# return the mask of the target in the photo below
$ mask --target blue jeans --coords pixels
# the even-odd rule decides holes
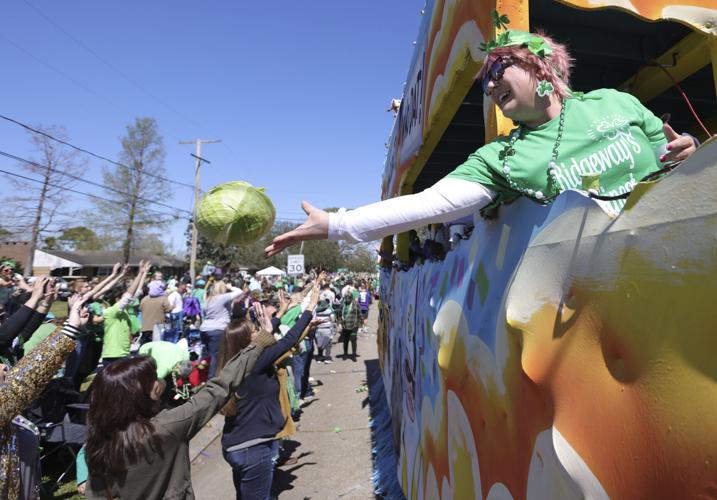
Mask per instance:
[[[223,451],[224,458],[232,468],[233,479],[237,500],[266,500],[270,498],[271,487],[273,478],[275,456],[278,452],[279,446],[278,440],[273,440],[243,449],[231,452]]]
[[[292,358],[292,368],[295,391],[297,396],[302,399],[313,394],[309,381],[311,360],[313,359],[313,341],[310,339],[304,339],[308,346],[307,352],[294,354]]]
[[[208,372],[208,378],[211,379],[216,375],[218,356],[220,348],[223,330],[214,330],[210,331],[201,331],[201,338],[211,358],[210,365]]]
[[[164,340],[175,343],[183,336],[183,311],[178,313],[171,313],[170,316],[171,330],[164,333]]]

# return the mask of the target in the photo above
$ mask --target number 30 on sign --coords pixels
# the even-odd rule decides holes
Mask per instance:
[[[287,265],[288,275],[299,275],[304,274],[304,255],[289,255]]]

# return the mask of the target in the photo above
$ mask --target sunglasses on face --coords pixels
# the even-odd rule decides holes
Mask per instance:
[[[484,94],[488,96],[488,86],[491,81],[496,85],[502,80],[505,70],[513,64],[510,60],[502,59],[497,59],[491,66],[483,78],[482,83],[482,89]]]

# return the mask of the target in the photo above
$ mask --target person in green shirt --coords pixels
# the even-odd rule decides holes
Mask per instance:
[[[696,139],[678,134],[631,95],[611,89],[600,89],[584,94],[570,90],[570,74],[573,61],[566,47],[546,35],[506,29],[505,16],[495,16],[500,22],[497,39],[481,44],[480,48],[486,55],[483,66],[477,77],[486,95],[516,126],[509,134],[481,147],[451,173],[421,193],[396,197],[348,211],[342,209],[330,214],[304,202],[303,207],[308,216],[305,222],[293,230],[276,237],[264,251],[268,257],[299,241],[318,239],[343,240],[357,242],[374,240],[436,223],[448,223],[520,197],[527,197],[541,204],[551,203],[562,191],[583,188],[585,180],[598,197],[606,201],[600,203],[608,212],[615,214],[622,209],[624,199],[645,176],[685,160],[696,150]]]
[[[130,304],[135,298],[141,283],[143,283],[151,263],[140,261],[138,274],[125,292],[115,289],[106,294],[111,302],[114,298],[114,304],[103,311],[104,324],[104,331],[102,355],[102,362],[103,366],[129,356],[133,324],[131,316],[127,309]]]
[[[139,355],[149,356],[154,359],[157,367],[157,379],[163,379],[170,375],[177,365],[183,361],[189,361],[189,352],[187,348],[186,341],[178,343],[163,341],[153,341],[147,343],[140,347],[139,351]]]

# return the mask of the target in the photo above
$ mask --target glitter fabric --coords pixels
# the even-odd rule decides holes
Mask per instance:
[[[20,497],[20,476],[18,452],[18,439],[11,425],[12,419],[30,405],[41,393],[75,347],[75,341],[58,329],[44,341],[24,357],[6,374],[5,383],[0,386],[0,498],[14,500]],[[64,326],[68,333],[74,334],[77,330],[72,327]]]

